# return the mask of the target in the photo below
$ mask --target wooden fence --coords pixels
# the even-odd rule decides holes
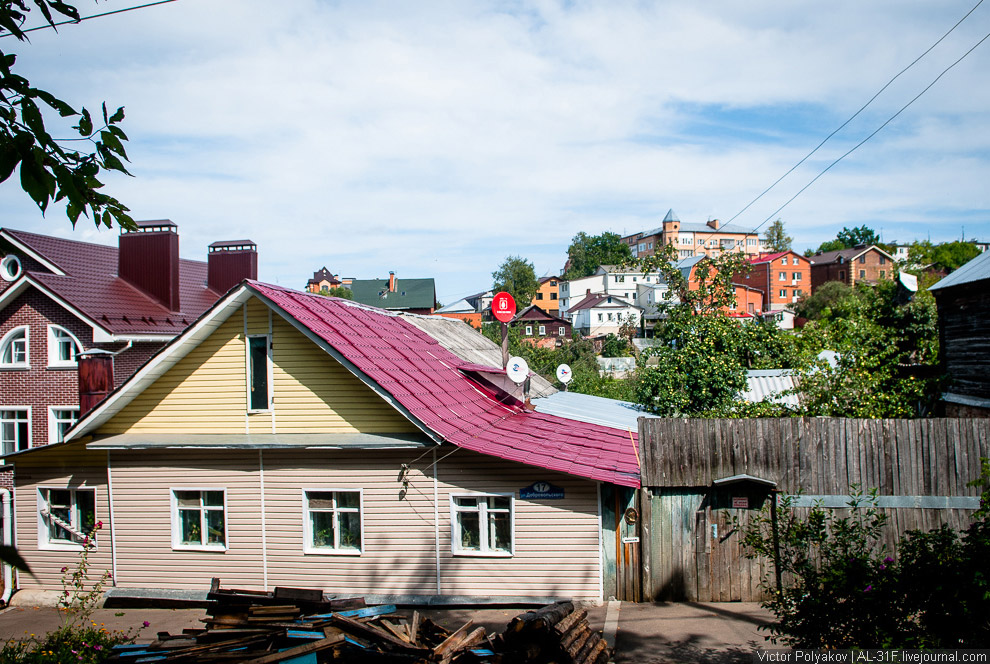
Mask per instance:
[[[814,502],[839,509],[846,506],[855,487],[879,490],[879,505],[889,517],[884,544],[890,551],[902,533],[912,529],[928,530],[945,523],[958,530],[965,527],[978,503],[978,489],[966,485],[980,475],[980,457],[990,457],[990,419],[868,420],[813,418],[710,420],[639,418],[639,439],[643,481],[641,550],[643,599],[687,599],[701,601],[759,600],[764,594],[759,582],[772,572],[772,565],[744,558],[739,535],[756,509],[766,504],[776,490],[786,494],[799,494],[798,511],[806,511]]]

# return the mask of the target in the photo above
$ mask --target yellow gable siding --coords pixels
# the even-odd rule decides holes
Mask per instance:
[[[244,433],[247,426],[250,433],[401,433],[418,431],[414,425],[323,350],[274,312],[269,319],[269,309],[260,300],[252,299],[243,312],[235,313],[212,334],[100,429],[101,434],[133,432],[188,433]],[[245,328],[249,334],[267,334],[271,329],[273,349],[272,385],[274,400],[274,413],[247,413],[246,347]]]

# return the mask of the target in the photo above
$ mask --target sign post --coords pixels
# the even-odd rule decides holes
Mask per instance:
[[[509,293],[503,291],[496,294],[493,298],[491,306],[493,315],[497,320],[501,322],[502,342],[502,358],[503,368],[507,367],[509,359],[508,346],[508,322],[512,320],[516,313],[516,304],[513,298]]]

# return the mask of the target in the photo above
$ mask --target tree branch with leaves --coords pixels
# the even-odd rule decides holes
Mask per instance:
[[[20,186],[44,214],[52,202],[65,202],[66,215],[74,227],[80,216],[91,218],[97,226],[135,228],[126,206],[112,196],[101,191],[104,185],[99,176],[103,173],[116,172],[130,175],[123,162],[129,161],[123,144],[128,138],[119,125],[125,119],[123,106],[110,114],[105,102],[97,119],[84,107],[79,110],[51,93],[31,85],[30,81],[14,72],[17,56],[0,50],[0,182],[6,182],[19,167]],[[29,41],[21,28],[32,9],[25,0],[0,0],[0,37],[11,35],[23,42]],[[53,30],[55,13],[76,21],[81,20],[76,8],[58,0],[32,0]],[[76,118],[76,124],[70,127],[78,137],[57,138],[50,134],[44,115],[52,112],[62,119]],[[86,145],[83,149],[75,148],[74,144]]]

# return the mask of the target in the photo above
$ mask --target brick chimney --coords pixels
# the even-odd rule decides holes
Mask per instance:
[[[393,294],[396,290],[396,279],[394,271],[389,271],[389,282],[388,291]]]
[[[100,349],[91,349],[79,353],[77,357],[78,368],[79,406],[79,418],[83,416],[104,399],[114,388],[114,353]]]
[[[118,265],[118,275],[159,302],[170,311],[180,311],[179,292],[179,241],[176,224],[168,220],[157,220],[153,221],[138,221],[134,231],[122,230],[119,240]]]
[[[713,229],[714,230],[718,230],[721,223],[719,219],[709,219],[706,225]]]
[[[214,242],[208,247],[208,271],[207,286],[212,290],[221,294],[226,292],[244,279],[257,279],[258,263],[257,246],[250,240]]]

